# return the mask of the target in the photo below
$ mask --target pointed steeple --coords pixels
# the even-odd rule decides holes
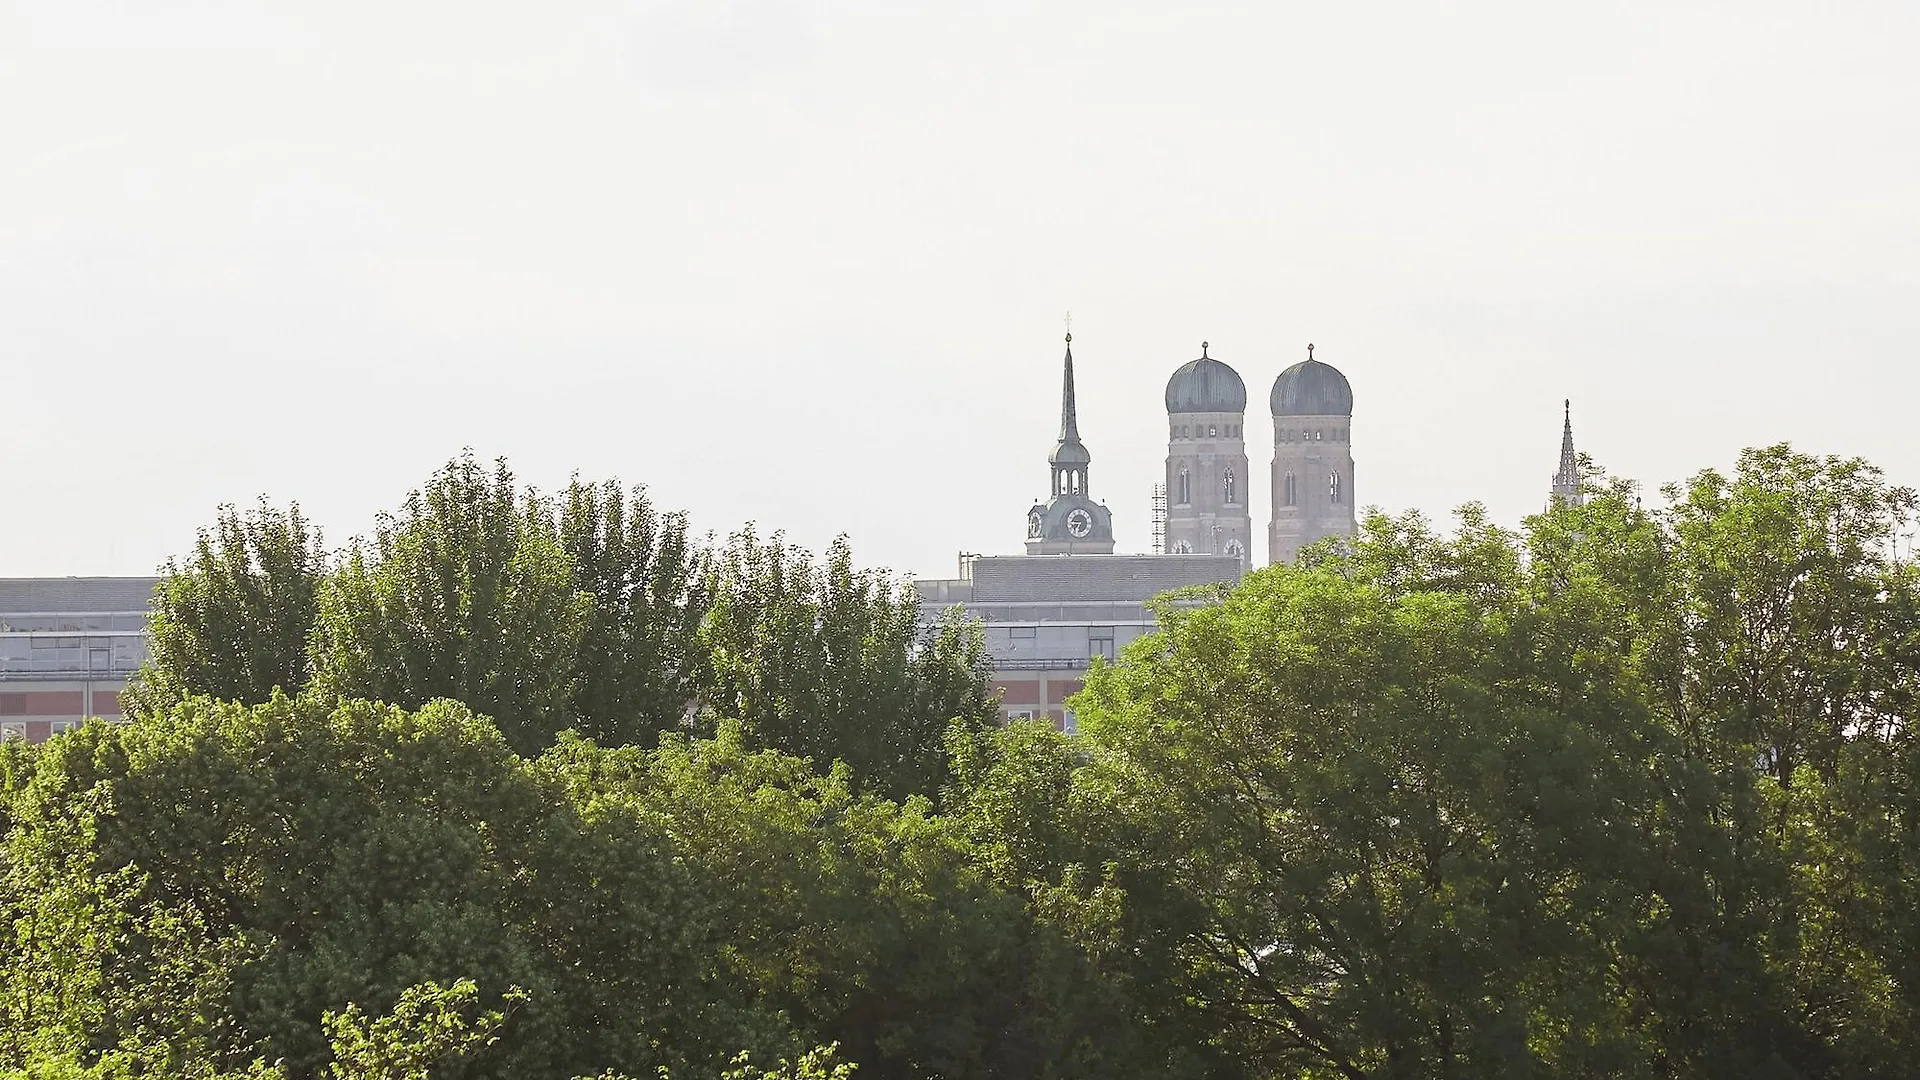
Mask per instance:
[[[1049,499],[1030,508],[1027,520],[1027,554],[1035,555],[1111,554],[1114,547],[1110,510],[1090,497],[1088,479],[1090,455],[1079,436],[1070,331],[1063,366],[1060,434],[1049,456],[1051,479]]]
[[[1073,363],[1071,348],[1071,332],[1066,333],[1066,350],[1064,363],[1061,430],[1060,428],[1059,442],[1078,442],[1077,419]]]
[[[1584,500],[1580,488],[1580,478],[1570,419],[1570,398],[1563,402],[1564,411],[1563,432],[1558,470],[1554,477],[1551,492],[1551,502],[1556,505],[1582,506]]]
[[[1049,457],[1054,479],[1053,494],[1086,494],[1086,468],[1091,457],[1081,440],[1078,432],[1071,336],[1068,332],[1063,372],[1061,419],[1059,437]]]

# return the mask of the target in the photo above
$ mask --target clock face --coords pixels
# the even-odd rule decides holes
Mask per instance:
[[[1042,528],[1042,516],[1037,510],[1028,514],[1028,537],[1037,537],[1041,534]]]
[[[1088,535],[1092,529],[1093,521],[1091,516],[1085,509],[1075,509],[1069,513],[1066,519],[1066,526],[1069,533],[1076,538],[1082,538]]]

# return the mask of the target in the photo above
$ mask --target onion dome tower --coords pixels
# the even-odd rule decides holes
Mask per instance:
[[[1247,396],[1244,382],[1234,368],[1208,355],[1208,343],[1202,342],[1202,356],[1177,368],[1168,381],[1165,397],[1169,427],[1166,479],[1167,504],[1166,551],[1175,554],[1226,554],[1238,557],[1244,571],[1252,547],[1250,510],[1247,492],[1249,465],[1244,442],[1244,418]]]
[[[1290,564],[1302,548],[1326,537],[1352,537],[1356,528],[1354,466],[1351,448],[1352,390],[1345,376],[1334,367],[1314,359],[1310,343],[1307,359],[1284,370],[1275,381],[1269,400],[1274,421],[1274,453],[1271,478],[1273,498],[1269,537],[1270,561]]]
[[[1064,363],[1061,430],[1049,458],[1052,496],[1044,503],[1037,503],[1028,511],[1027,554],[1113,554],[1114,544],[1110,510],[1090,498],[1087,477],[1091,458],[1078,433],[1073,360],[1069,332]]]

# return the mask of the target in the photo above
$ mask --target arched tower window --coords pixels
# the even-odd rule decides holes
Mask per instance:
[[[1236,478],[1232,468],[1227,468],[1224,472],[1223,479],[1224,503],[1231,505],[1237,503]]]
[[[1285,474],[1283,489],[1283,499],[1284,505],[1291,506],[1297,505],[1296,477],[1294,473],[1290,472]]]
[[[1177,493],[1177,504],[1186,505],[1190,503],[1190,477],[1187,469],[1183,466],[1178,474]]]
[[[1329,474],[1329,486],[1330,502],[1337,504],[1341,502],[1341,481],[1340,474],[1336,471]]]
[[[1189,543],[1185,541],[1179,541],[1174,545],[1173,554],[1191,554],[1191,547]]]
[[[1229,539],[1224,546],[1224,553],[1237,559],[1243,559],[1244,553],[1244,549],[1240,542],[1236,539]]]

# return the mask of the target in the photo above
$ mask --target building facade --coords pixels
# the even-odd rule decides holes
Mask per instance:
[[[39,742],[90,717],[121,718],[120,694],[147,657],[146,626],[148,609],[159,579],[150,577],[124,578],[0,578],[0,737]]]
[[[1027,511],[1027,555],[962,556],[959,577],[916,581],[923,626],[957,605],[981,625],[992,675],[1005,719],[1047,719],[1064,729],[1073,730],[1074,719],[1065,701],[1079,691],[1092,664],[1110,659],[1155,626],[1153,599],[1170,591],[1236,582],[1243,574],[1247,522],[1205,551],[1193,547],[1193,537],[1212,535],[1211,522],[1233,522],[1235,509],[1244,520],[1244,494],[1224,488],[1203,498],[1192,490],[1182,519],[1190,553],[1156,555],[1115,555],[1111,511],[1091,497],[1086,474],[1092,457],[1079,436],[1071,335],[1063,365],[1061,430],[1048,457],[1051,497]],[[1235,405],[1229,390],[1240,378],[1221,363],[1206,358],[1182,368],[1168,388],[1169,415],[1187,424],[1189,434],[1170,438],[1169,469],[1177,460],[1215,480],[1245,475],[1244,450],[1237,441],[1244,410],[1244,386]],[[1185,522],[1202,520],[1197,508],[1205,508],[1210,531]],[[1195,436],[1196,424],[1210,426],[1210,434]],[[1226,550],[1230,541],[1241,540],[1238,552]]]
[[[1157,623],[1150,601],[1171,590],[1230,583],[1242,576],[1238,560],[1230,556],[1118,555],[1064,556],[1012,556],[965,558],[958,578],[916,581],[924,623],[930,623],[949,607],[958,605],[980,623],[1003,717],[1010,719],[1046,719],[1069,731],[1075,724],[1065,701],[1080,688],[1095,659],[1111,661],[1131,642],[1152,631]]]

